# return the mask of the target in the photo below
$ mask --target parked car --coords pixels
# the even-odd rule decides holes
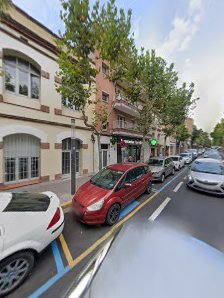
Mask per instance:
[[[181,156],[177,155],[173,156],[170,156],[170,157],[173,161],[175,166],[175,170],[179,170],[185,166],[185,162],[183,158]]]
[[[224,158],[223,154],[222,154],[217,151],[211,150],[212,151],[208,151],[203,154],[203,158],[211,158],[219,160],[222,160],[223,162]]]
[[[193,160],[197,158],[198,157],[198,153],[197,149],[189,149],[185,151],[188,152],[192,154],[192,158]]]
[[[213,194],[220,195],[224,196],[224,166],[223,162],[213,159],[207,158],[205,159],[199,159],[194,162],[191,167],[190,173],[189,173],[187,185],[191,188],[197,190]]]
[[[185,164],[190,164],[192,161],[192,154],[188,152],[183,152],[185,153],[181,153],[180,155],[184,160]]]
[[[86,183],[79,188],[73,199],[73,208],[74,212],[79,218],[83,222],[87,224],[95,224],[106,223],[109,225],[115,224],[118,220],[120,215],[121,209],[145,192],[150,193],[152,186],[152,176],[148,166],[146,164],[136,163],[125,163],[121,164],[116,164],[108,166],[94,176]]]
[[[153,157],[155,158],[150,158],[147,162],[152,173],[152,177],[154,181],[157,181],[164,182],[165,178],[169,175],[171,174],[174,175],[175,173],[175,166],[173,160],[169,157]]]
[[[23,283],[33,269],[37,255],[62,233],[64,222],[64,215],[58,198],[53,192],[35,193],[13,193],[8,192],[4,193],[0,193],[0,297],[7,295]]]

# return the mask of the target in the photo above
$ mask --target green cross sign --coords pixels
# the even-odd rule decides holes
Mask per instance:
[[[152,139],[151,142],[150,142],[152,146],[155,146],[157,144],[157,140],[156,139]]]

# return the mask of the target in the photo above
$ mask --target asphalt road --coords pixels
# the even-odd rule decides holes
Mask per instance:
[[[122,227],[123,225],[127,226],[136,222],[157,221],[164,221],[172,226],[172,224],[186,230],[194,237],[224,252],[224,239],[223,235],[224,225],[224,218],[223,214],[224,204],[224,199],[219,198],[190,190],[186,186],[186,177],[189,169],[186,167],[179,172],[176,172],[175,176],[171,176],[165,180],[164,184],[158,183],[154,183],[154,191],[149,195],[143,195],[137,200],[130,204],[123,212],[120,220],[117,226]],[[87,226],[78,222],[69,209],[65,214],[65,226],[62,237],[45,250],[38,260],[32,274],[26,282],[9,297],[62,297],[71,284],[74,279],[80,272],[91,256],[96,252],[98,247],[107,239],[114,228],[102,225],[96,226]]]

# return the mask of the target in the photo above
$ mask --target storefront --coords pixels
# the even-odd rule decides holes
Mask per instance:
[[[122,137],[124,138],[118,137],[117,140],[117,162],[119,163],[123,161],[127,161],[129,156],[132,156],[134,162],[140,161],[141,155],[142,139],[134,138]],[[126,145],[126,146],[122,148],[121,143],[121,141],[124,141]]]

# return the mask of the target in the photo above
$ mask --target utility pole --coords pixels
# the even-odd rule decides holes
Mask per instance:
[[[75,120],[73,117],[71,120],[71,194],[74,195],[76,191],[76,146],[75,129]]]

